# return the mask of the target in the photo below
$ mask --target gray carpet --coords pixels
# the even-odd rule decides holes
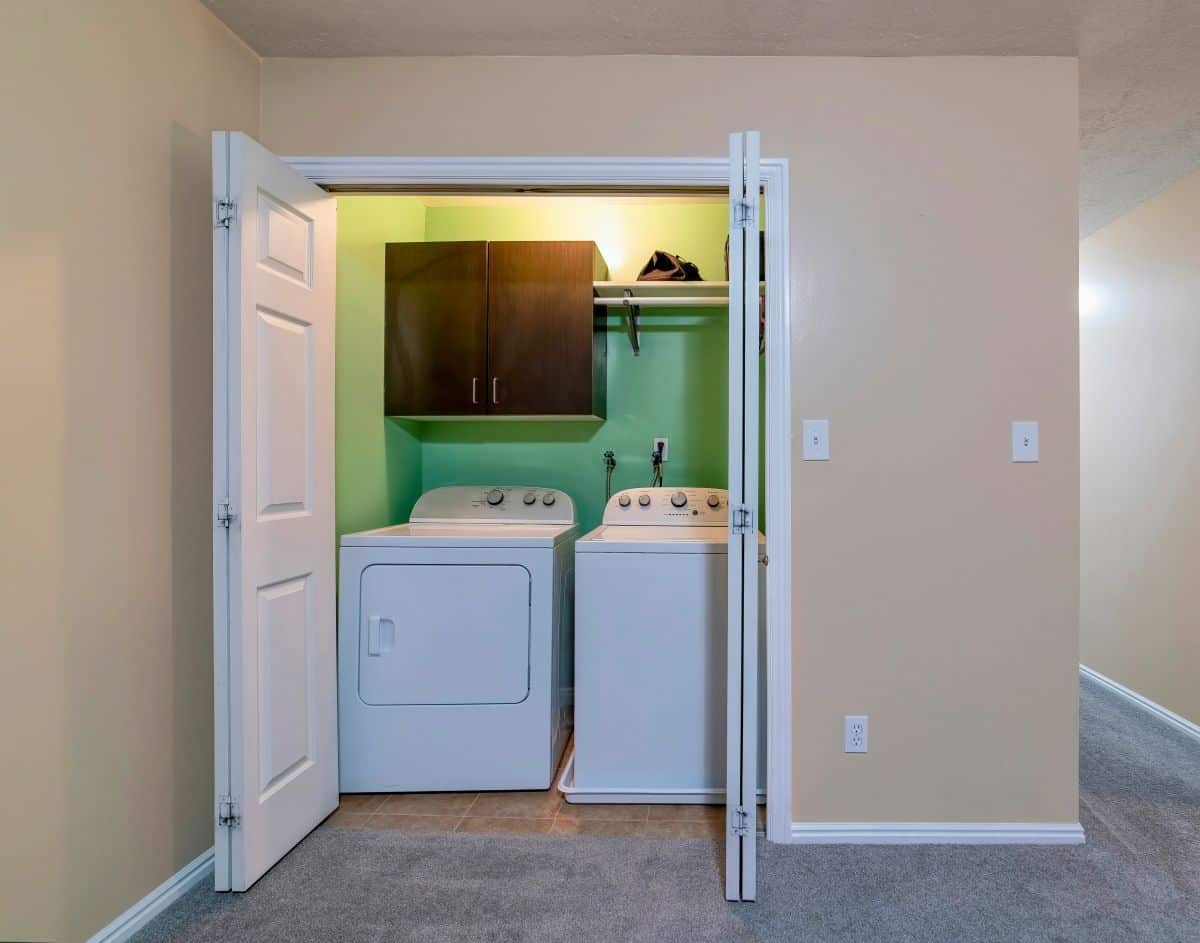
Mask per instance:
[[[1200,941],[1200,744],[1160,724],[1105,690],[1085,680],[1081,708],[1081,817],[1089,843],[1074,847],[862,846],[764,846],[760,863],[760,900],[753,904],[724,904],[717,844],[708,840],[507,838],[465,835],[428,836],[356,829],[318,829],[245,895],[220,895],[197,888],[134,938],[141,943],[153,941],[455,941],[721,943],[740,941],[954,941],[1089,941]]]

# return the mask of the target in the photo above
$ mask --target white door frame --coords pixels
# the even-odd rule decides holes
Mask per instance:
[[[761,170],[766,219],[766,297],[767,301],[766,454],[767,616],[767,840],[774,842],[791,841],[792,722],[791,703],[791,458],[788,162],[781,158],[761,158]],[[314,183],[336,188],[503,187],[597,188],[614,187],[678,188],[699,187],[727,190],[729,179],[729,158],[589,158],[289,157],[282,159]]]

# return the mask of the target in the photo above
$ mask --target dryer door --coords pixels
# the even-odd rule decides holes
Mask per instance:
[[[531,579],[529,571],[521,565],[457,564],[380,564],[367,567],[362,576],[359,639],[359,697],[368,705],[518,704],[529,694],[530,599]]]

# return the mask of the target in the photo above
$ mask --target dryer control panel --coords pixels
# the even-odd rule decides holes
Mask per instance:
[[[725,489],[705,488],[692,488],[648,487],[624,490],[614,495],[606,505],[603,517],[603,524],[630,524],[696,526],[723,526],[728,524],[728,493]]]
[[[556,489],[535,486],[485,485],[481,486],[451,486],[434,489],[422,495],[415,504],[409,520],[414,523],[500,523],[529,524],[572,524],[577,523],[573,501],[566,493]]]

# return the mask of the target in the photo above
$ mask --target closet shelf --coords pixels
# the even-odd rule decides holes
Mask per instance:
[[[607,281],[595,281],[593,287],[597,298],[602,305],[637,305],[647,307],[722,307],[728,305],[729,281],[637,281],[629,282]],[[765,291],[765,282],[760,282],[760,294]]]
[[[686,307],[727,309],[729,302],[729,281],[637,281],[631,282],[597,281],[592,283],[597,303],[603,306],[622,306],[628,313],[628,335],[635,356],[640,353],[640,335],[639,320],[642,308],[661,308],[676,309]],[[759,282],[759,295],[765,294],[765,282]]]

